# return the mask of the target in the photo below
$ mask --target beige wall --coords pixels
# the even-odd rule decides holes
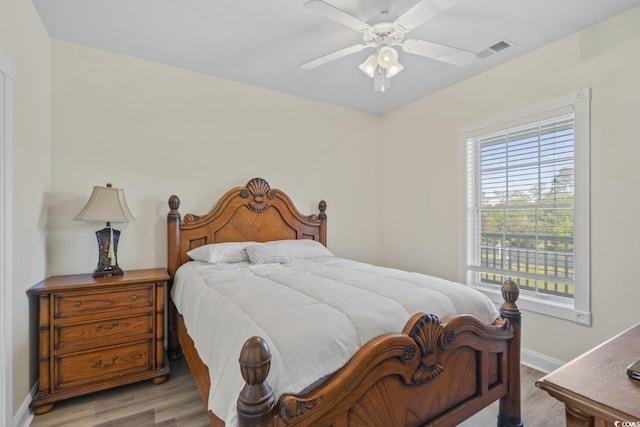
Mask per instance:
[[[97,262],[97,247],[94,232],[105,224],[73,222],[72,218],[81,210],[94,185],[112,184],[125,189],[126,200],[137,222],[116,226],[122,231],[118,257],[123,270],[166,266],[166,220],[168,196],[178,194],[182,201],[181,213],[206,213],[227,189],[245,184],[255,176],[263,177],[275,188],[285,190],[304,214],[316,213],[318,201],[325,198],[328,205],[328,246],[337,254],[378,262],[382,235],[371,231],[380,222],[379,205],[380,148],[377,139],[380,123],[377,117],[180,69],[169,67],[54,39],[52,43],[52,182],[48,230],[49,265],[51,274],[92,272]]]
[[[458,128],[468,123],[567,94],[586,87],[592,87],[591,118],[591,267],[593,327],[586,327],[570,322],[525,312],[523,322],[523,347],[559,360],[567,361],[605,339],[639,321],[636,298],[638,294],[635,265],[640,235],[636,214],[639,208],[640,169],[636,166],[640,155],[637,126],[640,113],[640,7],[545,47],[525,56],[441,91],[385,116],[383,120],[383,130],[387,137],[382,150],[384,161],[382,177],[387,208],[384,213],[384,259],[387,263],[460,280],[459,260],[465,253],[461,243],[461,215],[460,180],[463,175],[459,163]]]
[[[13,368],[14,414],[28,395],[33,378],[30,378],[29,311],[25,290],[45,277],[46,256],[45,251],[46,196],[49,187],[50,151],[50,40],[31,2],[20,0],[3,0],[0,4],[0,52],[10,60],[15,67],[14,120],[14,190],[13,237],[14,243],[13,264]]]

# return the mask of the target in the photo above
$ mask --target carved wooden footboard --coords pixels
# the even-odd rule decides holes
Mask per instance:
[[[305,394],[275,396],[266,380],[269,371],[271,356],[267,343],[257,336],[246,341],[240,356],[240,368],[246,383],[238,399],[238,419],[240,426],[330,426],[397,427],[427,425],[453,426],[499,399],[498,425],[508,427],[522,426],[520,410],[520,312],[516,305],[518,290],[516,283],[507,280],[501,289],[505,301],[500,310],[501,318],[491,326],[467,315],[442,320],[431,314],[420,313],[413,316],[400,334],[385,334],[372,340],[357,351],[347,364],[321,384]],[[326,202],[319,202],[319,214],[308,216],[301,215],[284,192],[270,188],[267,182],[260,178],[254,178],[244,187],[238,187],[228,191],[208,214],[200,216],[188,214],[181,220],[178,197],[172,196],[169,201],[170,211],[167,218],[168,236],[168,270],[172,280],[178,267],[189,260],[186,252],[203,244],[230,241],[262,241],[305,238],[316,240],[326,245]],[[208,371],[198,354],[180,316],[171,302],[169,317],[169,357],[174,359],[181,356],[181,347],[206,405],[210,380]],[[224,426],[223,422],[209,411],[212,426]]]
[[[515,303],[519,292],[514,282],[507,282],[502,286],[506,301],[502,308],[503,319],[492,325],[485,324],[471,316],[459,316],[442,323],[436,315],[418,313],[411,318],[401,334],[386,334],[371,341],[361,348],[346,365],[320,386],[303,395],[283,395],[277,401],[266,381],[271,357],[267,343],[257,336],[246,341],[240,356],[241,371],[246,384],[238,400],[239,426],[347,426],[352,427],[391,426],[454,426],[500,398],[499,426],[520,426],[519,338],[520,316]]]

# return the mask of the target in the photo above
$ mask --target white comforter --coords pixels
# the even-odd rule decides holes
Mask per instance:
[[[499,316],[491,301],[482,294],[463,285],[425,275],[369,265],[337,257],[318,258],[295,260],[290,263],[254,265],[245,262],[230,264],[209,264],[193,261],[181,266],[176,275],[172,297],[202,360],[209,368],[211,383],[208,406],[228,426],[236,425],[236,399],[243,385],[238,359],[242,345],[250,336],[261,336],[269,344],[273,357],[268,380],[276,396],[286,393],[298,393],[315,381],[335,371],[347,362],[357,349],[374,337],[389,332],[400,332],[411,315],[420,312],[436,314],[441,318],[462,314],[471,314],[490,324]]]

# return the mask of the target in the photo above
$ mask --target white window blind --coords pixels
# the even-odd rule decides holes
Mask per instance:
[[[469,218],[469,269],[475,272],[474,283],[499,285],[508,278],[516,281],[522,290],[570,299],[574,298],[574,192],[575,172],[574,113],[477,136],[467,140],[468,164],[471,168],[467,175],[470,180],[468,188],[468,205],[474,209]]]

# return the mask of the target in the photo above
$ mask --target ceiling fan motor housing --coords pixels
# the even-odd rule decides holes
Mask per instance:
[[[363,35],[364,42],[368,44],[373,44],[373,46],[378,47],[382,45],[386,45],[390,46],[400,44],[405,34],[396,29],[392,23],[388,22],[383,22],[372,26],[370,30],[366,31]]]

